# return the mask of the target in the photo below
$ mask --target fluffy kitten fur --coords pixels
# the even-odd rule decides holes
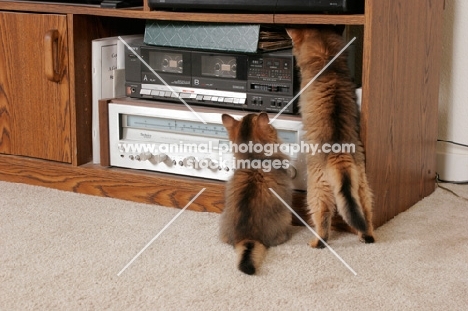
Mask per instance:
[[[339,144],[346,143],[355,145],[355,153],[325,153],[309,154],[307,160],[308,183],[307,188],[307,204],[317,233],[325,242],[328,238],[333,214],[338,212],[349,225],[357,230],[361,241],[367,243],[374,243],[372,219],[373,196],[366,177],[365,168],[365,158],[363,146],[360,140],[359,112],[356,100],[355,88],[348,69],[346,53],[342,53],[300,96],[299,104],[303,122],[304,138],[308,144]],[[324,27],[317,28],[287,29],[293,41],[293,52],[301,77],[301,87],[304,88],[345,45],[344,39],[335,29]],[[310,242],[311,247],[321,248],[325,246],[317,237]]]
[[[292,198],[292,185],[291,180],[286,169],[272,169],[268,173],[262,169],[246,168],[237,168],[226,186],[225,206],[221,215],[220,230],[221,241],[234,246],[238,255],[238,269],[247,274],[255,274],[264,258],[267,248],[283,243],[290,238],[292,216],[288,209],[268,188],[272,188],[286,203],[291,204]],[[269,119],[266,113],[260,114],[249,114],[238,120],[226,114],[222,114],[222,121],[228,132],[230,141],[239,145],[251,141],[255,144],[280,143],[274,127],[269,124]],[[288,160],[287,156],[281,153],[275,154],[268,157],[263,153],[238,153],[234,154],[236,160],[272,160],[277,159],[282,160]]]

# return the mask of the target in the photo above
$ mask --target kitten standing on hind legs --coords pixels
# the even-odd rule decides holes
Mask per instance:
[[[308,144],[317,144],[320,148],[326,145],[354,146],[354,150],[347,151],[311,154],[307,154],[307,204],[317,234],[326,242],[329,237],[332,218],[336,212],[341,215],[347,224],[356,229],[360,240],[366,243],[374,243],[372,218],[373,196],[366,177],[364,148],[360,139],[359,111],[356,101],[355,87],[348,69],[346,52],[343,52],[301,95],[299,101],[300,111],[302,116],[304,133],[303,138]],[[345,46],[344,38],[332,26],[319,26],[310,28],[287,29],[293,43],[293,52],[301,78],[301,88],[305,87]],[[317,248],[326,247],[318,237],[310,242],[311,246]]]
[[[220,235],[223,242],[233,245],[238,254],[238,269],[247,274],[255,274],[261,263],[268,247],[282,244],[290,238],[292,225],[292,216],[287,207],[275,197],[270,188],[274,190],[287,204],[291,204],[292,198],[292,182],[285,164],[289,165],[287,156],[282,153],[274,153],[269,156],[262,152],[255,152],[256,148],[253,148],[252,152],[240,152],[240,148],[233,148],[236,161],[244,163],[245,167],[238,165],[233,175],[226,185],[225,207],[221,215],[220,226]],[[269,119],[266,113],[249,114],[238,120],[226,114],[222,114],[222,121],[228,132],[230,141],[237,146],[244,144],[278,144],[279,140],[275,128],[269,124]],[[272,167],[267,164],[281,163],[281,167],[277,168]]]

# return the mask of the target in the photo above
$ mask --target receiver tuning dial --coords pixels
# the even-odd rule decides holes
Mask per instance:
[[[153,156],[153,154],[149,152],[144,152],[142,153],[138,154],[140,155],[135,156],[135,159],[139,161],[145,161],[151,159]]]

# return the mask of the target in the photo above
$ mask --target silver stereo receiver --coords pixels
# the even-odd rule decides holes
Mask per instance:
[[[159,102],[151,102],[128,99],[114,99],[108,106],[109,156],[111,166],[145,170],[225,181],[229,179],[236,168],[247,163],[238,164],[233,155],[227,132],[222,123],[221,118],[222,113],[219,109],[207,107],[197,107],[197,112],[191,112],[181,105]],[[295,190],[306,190],[306,156],[297,147],[301,145],[302,125],[300,116],[281,115],[272,122],[282,141],[281,145],[265,148],[265,154],[276,148],[290,156],[291,163],[267,163],[249,163],[265,170],[279,168],[278,164],[287,169],[293,178],[293,182]],[[233,111],[226,112],[239,119],[249,112]],[[270,121],[276,116],[271,113]]]

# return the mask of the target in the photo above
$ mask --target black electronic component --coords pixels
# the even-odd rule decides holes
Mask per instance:
[[[147,45],[140,39],[129,43],[132,50],[127,50],[125,55],[126,95],[130,97],[194,104],[243,110],[277,112],[281,111],[287,114],[297,114],[297,99],[293,103],[294,93],[298,91],[299,83],[291,49],[261,53],[250,53],[192,50],[184,48],[175,48]]]
[[[270,13],[343,13],[349,14],[354,13],[363,13],[364,7],[364,0],[257,0],[255,1],[249,0],[160,0],[148,0],[149,6],[153,9],[159,10],[164,9],[184,11],[230,11],[244,11]]]

